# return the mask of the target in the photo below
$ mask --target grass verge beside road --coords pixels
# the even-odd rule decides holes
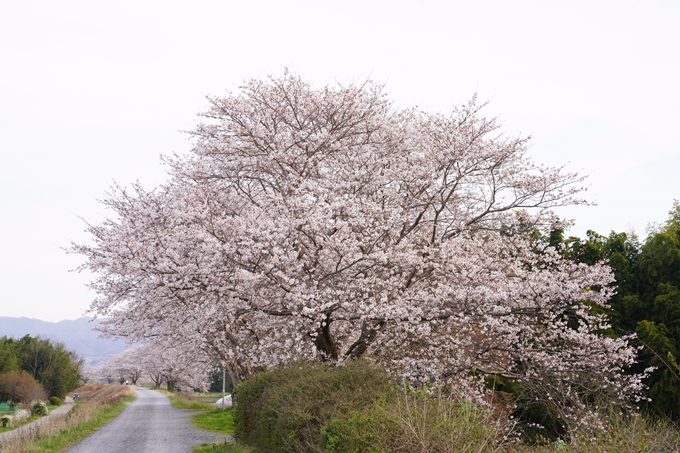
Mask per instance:
[[[182,409],[190,410],[211,411],[216,408],[211,403],[217,400],[217,398],[212,398],[211,394],[203,394],[183,392],[171,392],[161,389],[155,389],[169,396],[171,404],[175,407]]]
[[[222,397],[222,393],[205,393],[169,392],[165,390],[159,390],[168,395],[173,406],[180,409],[202,411],[192,416],[191,421],[197,427],[217,433],[234,436],[234,428],[232,412],[232,408],[220,409],[215,409],[213,403],[218,399]],[[197,453],[249,453],[253,450],[236,443],[226,442],[219,444],[203,444],[198,446],[192,447],[192,452]]]
[[[74,443],[84,438],[117,416],[128,404],[134,400],[134,392],[131,388],[119,385],[90,384],[77,389],[81,396],[81,401],[77,403],[75,408],[65,416],[51,419],[30,433],[27,437],[6,442],[1,447],[2,451],[8,453],[46,453],[59,452]]]
[[[204,412],[197,414],[192,417],[192,423],[196,426],[200,428],[223,434],[234,435],[234,426],[232,412],[232,408],[227,408],[225,409],[215,409],[209,412]]]
[[[225,442],[220,444],[203,444],[199,446],[192,447],[192,453],[253,453],[254,450],[236,443]]]
[[[209,412],[202,412],[193,416],[191,421],[197,427],[219,433],[233,436],[234,432],[234,426],[232,408],[216,409]],[[203,444],[192,448],[192,453],[251,453],[253,450],[238,443],[226,442],[219,444]]]
[[[213,393],[199,393],[177,392],[172,393],[165,390],[159,390],[168,395],[173,406],[182,409],[200,411],[200,413],[194,415],[191,420],[194,425],[200,428],[215,432],[222,434],[233,435],[234,431],[232,408],[220,409],[215,409],[213,404],[222,394]]]

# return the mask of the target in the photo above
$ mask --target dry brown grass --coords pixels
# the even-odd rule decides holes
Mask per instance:
[[[64,442],[69,443],[71,439],[77,439],[83,430],[83,426],[88,424],[100,416],[103,410],[119,402],[122,398],[135,395],[132,388],[117,384],[87,384],[74,391],[80,395],[81,403],[76,405],[66,416],[44,417],[39,424],[31,425],[29,429],[22,430],[21,435],[4,442],[0,446],[0,451],[8,453],[31,453],[49,451],[60,451],[59,445]],[[49,447],[55,446],[54,450]],[[53,437],[54,441],[49,440]]]
[[[90,402],[100,403],[110,401],[117,401],[121,398],[134,395],[134,390],[130,387],[118,384],[85,384],[77,389],[72,393],[68,395],[73,397],[73,393],[79,393],[80,399],[84,402]]]

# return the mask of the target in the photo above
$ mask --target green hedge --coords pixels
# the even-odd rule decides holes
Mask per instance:
[[[366,361],[360,360],[338,366],[327,364],[297,364],[257,375],[233,389],[235,437],[265,452],[324,452],[325,437],[322,429],[332,420],[371,405],[392,388],[389,376],[384,370]]]

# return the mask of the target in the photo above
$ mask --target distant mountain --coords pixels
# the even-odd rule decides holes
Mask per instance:
[[[119,353],[130,347],[122,340],[115,340],[98,338],[99,333],[92,330],[99,321],[93,321],[86,316],[75,320],[64,320],[56,323],[23,317],[0,317],[0,337],[6,336],[17,339],[26,335],[37,336],[59,342],[63,342],[67,350],[73,351],[85,359],[86,363],[94,365],[107,360],[110,355]]]

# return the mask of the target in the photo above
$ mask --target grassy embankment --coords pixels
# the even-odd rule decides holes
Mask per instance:
[[[66,416],[51,418],[28,435],[20,439],[12,440],[2,445],[2,451],[8,453],[42,453],[59,452],[74,443],[86,437],[94,431],[108,422],[121,412],[134,398],[134,392],[131,388],[116,384],[109,385],[101,384],[88,384],[76,390],[80,395],[80,400],[76,405]]]

